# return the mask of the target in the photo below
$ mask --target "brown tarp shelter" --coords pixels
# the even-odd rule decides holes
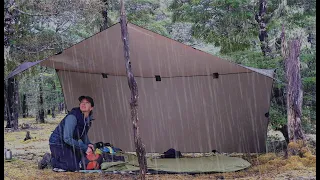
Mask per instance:
[[[215,149],[221,152],[265,152],[268,120],[266,114],[269,110],[274,70],[263,70],[242,66],[198,50],[135,25],[128,22],[130,50],[130,57],[139,92],[138,113],[141,136],[148,152],[163,152],[170,148],[174,148],[183,152],[210,152]],[[81,95],[90,95],[95,101],[94,113],[95,119],[89,136],[93,142],[101,141],[109,142],[126,151],[135,151],[129,105],[130,97],[130,92],[127,81],[120,24],[119,23],[65,50],[61,53],[40,62],[40,65],[56,69],[62,86],[68,111],[79,104],[77,98]],[[162,80],[157,82],[155,76],[159,76]]]

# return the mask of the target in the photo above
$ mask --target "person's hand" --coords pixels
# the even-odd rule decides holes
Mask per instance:
[[[88,147],[86,153],[87,155],[92,154],[93,154],[93,148],[91,148],[88,144]]]
[[[93,151],[95,149],[93,144],[88,144],[88,147],[91,147]]]

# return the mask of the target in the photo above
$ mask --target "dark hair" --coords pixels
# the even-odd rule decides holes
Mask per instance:
[[[90,103],[92,107],[94,107],[94,103],[93,99],[89,96],[80,96],[78,99],[80,102],[84,99],[88,100]]]

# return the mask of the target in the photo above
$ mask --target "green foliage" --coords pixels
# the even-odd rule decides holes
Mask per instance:
[[[166,25],[169,23],[165,21],[163,22],[155,22],[147,26],[146,28],[154,32],[164,36],[168,37],[170,36],[166,28]]]
[[[316,132],[315,126],[314,125],[316,122],[316,114],[315,103],[314,106],[309,106],[307,105],[303,106],[303,110],[302,125],[306,133],[311,133],[315,134]],[[316,98],[314,97],[313,97],[314,99]],[[305,102],[305,99],[304,100]]]
[[[316,90],[316,77],[304,77],[306,78],[302,78],[302,82],[304,91],[309,92],[315,92]]]
[[[167,26],[169,25],[170,21],[168,18],[168,13],[164,11],[161,9],[159,1],[151,0],[135,0],[131,1],[128,1],[126,5],[127,15],[127,17],[128,21],[132,23],[162,35],[168,37],[170,36],[167,30]],[[162,19],[163,20],[158,20],[158,19]]]
[[[316,75],[316,50],[314,49],[310,49],[306,48],[301,51],[301,53],[300,57],[301,63],[305,63],[306,67],[302,68],[301,70],[301,74],[302,78],[311,77],[315,77]]]
[[[286,109],[285,108],[274,103],[272,103],[270,108],[269,115],[270,113],[270,118],[271,122],[270,123],[271,125],[274,129],[278,127],[278,128],[287,123]]]
[[[276,69],[279,67],[279,63],[281,63],[282,59],[281,57],[272,58],[272,57],[264,57],[260,51],[256,51],[248,50],[246,51],[236,51],[226,54],[222,54],[221,57],[228,59],[238,64],[240,64],[251,67],[263,69]]]
[[[19,93],[22,97],[23,94],[26,95],[29,114],[35,116],[38,109],[39,93],[39,79],[41,79],[42,83],[41,83],[43,91],[44,105],[43,104],[44,109],[50,109],[55,106],[56,108],[61,102],[62,104],[64,100],[61,86],[55,70],[51,69],[48,69],[44,70],[40,70],[40,73],[33,74],[27,73],[22,74],[20,78],[21,78],[19,82]],[[40,67],[36,67],[37,70]],[[22,101],[21,97],[20,101]],[[22,104],[21,102],[19,103]]]
[[[251,41],[256,37],[258,30],[254,18],[254,7],[247,0],[230,0],[224,1],[220,0],[214,1],[199,0],[195,1],[186,1],[184,2],[176,0],[171,4],[170,8],[173,12],[173,22],[181,21],[179,22],[189,22],[194,23],[192,30],[192,35],[196,38],[201,39],[207,43],[214,43],[215,46],[220,46],[221,48],[220,53],[225,54],[237,51],[246,51],[252,47]]]
[[[288,3],[288,6],[293,7],[297,7],[303,9],[303,11],[307,13],[308,14],[310,14],[315,15],[316,9],[316,0],[290,0],[286,3]]]

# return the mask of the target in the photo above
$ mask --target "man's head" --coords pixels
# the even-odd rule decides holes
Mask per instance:
[[[83,112],[91,112],[94,106],[94,102],[92,98],[89,96],[81,96],[77,99],[80,101],[80,110]]]

